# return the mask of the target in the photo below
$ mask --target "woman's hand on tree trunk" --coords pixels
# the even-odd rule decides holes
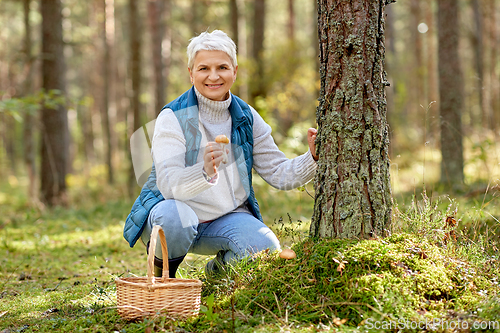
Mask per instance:
[[[309,148],[314,160],[316,161],[318,160],[318,156],[316,154],[316,145],[315,141],[317,136],[317,129],[313,128],[309,128],[307,134],[307,139],[309,146]]]

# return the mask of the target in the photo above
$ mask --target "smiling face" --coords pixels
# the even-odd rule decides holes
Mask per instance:
[[[215,51],[201,50],[196,54],[192,68],[188,68],[190,73],[191,81],[199,92],[204,96],[209,99],[217,101],[222,101],[228,99],[228,93],[236,78],[237,66],[234,68],[229,55],[222,51]]]

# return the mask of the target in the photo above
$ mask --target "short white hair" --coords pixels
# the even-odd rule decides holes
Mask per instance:
[[[237,66],[236,50],[236,46],[233,40],[224,32],[220,30],[214,30],[212,33],[204,32],[197,36],[190,39],[190,42],[187,48],[188,62],[188,66],[191,70],[194,64],[194,60],[196,55],[200,50],[217,51],[223,51],[230,57],[233,67],[236,68]]]

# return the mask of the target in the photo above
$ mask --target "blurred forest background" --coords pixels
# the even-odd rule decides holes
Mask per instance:
[[[186,48],[190,38],[206,30],[222,29],[238,43],[239,76],[232,91],[254,106],[272,126],[275,140],[290,158],[307,150],[305,136],[307,127],[315,126],[315,113],[319,91],[319,75],[316,0],[267,1],[263,0],[87,0],[62,0],[63,79],[59,89],[44,90],[43,66],[45,58],[42,48],[42,7],[52,8],[58,1],[0,0],[0,180],[26,189],[26,195],[34,201],[40,198],[40,182],[49,167],[42,165],[44,141],[43,129],[64,133],[67,121],[68,132],[65,149],[66,186],[69,190],[85,185],[100,192],[104,186],[114,190],[109,196],[134,198],[140,190],[131,167],[129,139],[136,129],[154,119],[163,105],[175,98],[190,87],[187,65]],[[438,75],[437,0],[401,0],[386,7],[386,68],[390,85],[386,88],[391,139],[391,168],[392,188],[395,195],[439,183],[440,129]],[[500,0],[459,0],[460,60],[463,73],[456,78],[463,81],[462,108],[465,183],[481,191],[498,183],[500,158],[498,141],[500,126]],[[43,110],[61,110],[61,126],[44,123]],[[0,204],[9,203],[9,193],[0,193]]]

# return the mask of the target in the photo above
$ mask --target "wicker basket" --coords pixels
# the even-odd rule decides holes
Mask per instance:
[[[166,314],[177,317],[186,317],[195,316],[199,313],[201,298],[201,291],[202,281],[194,279],[183,279],[169,278],[168,260],[163,260],[163,276],[159,278],[154,277],[154,256],[158,234],[160,237],[163,258],[168,258],[168,254],[167,245],[164,233],[160,226],[154,226],[151,236],[148,259],[147,277],[137,277],[115,278],[117,293],[117,305],[119,314],[124,318],[130,320],[148,316],[154,316],[160,314]]]

